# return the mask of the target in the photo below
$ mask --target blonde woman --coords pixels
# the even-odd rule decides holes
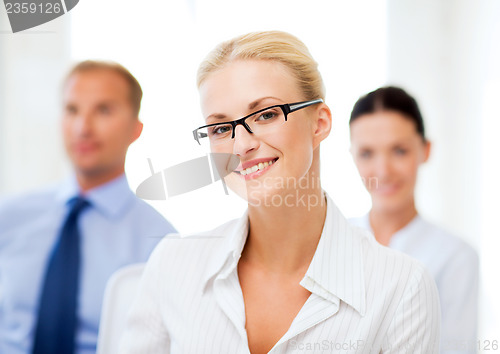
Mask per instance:
[[[282,353],[288,352],[438,353],[439,323],[439,304],[434,282],[422,266],[402,254],[380,246],[369,234],[350,226],[330,198],[321,188],[319,155],[321,142],[328,136],[331,128],[331,113],[324,101],[324,89],[317,65],[303,43],[290,34],[273,31],[247,34],[219,44],[201,64],[198,73],[198,85],[205,124],[193,132],[196,142],[210,148],[212,152],[235,154],[241,163],[226,179],[229,187],[248,201],[248,210],[242,217],[196,237],[165,238],[150,258],[143,277],[139,296],[130,315],[121,348],[123,353]]]

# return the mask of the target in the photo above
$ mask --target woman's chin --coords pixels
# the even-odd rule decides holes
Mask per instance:
[[[395,196],[391,198],[388,197],[372,199],[372,203],[375,208],[380,211],[387,213],[395,213],[399,212],[405,208],[411,203],[409,198],[404,198],[400,196]]]
[[[240,179],[239,181],[232,178],[226,179],[226,183],[229,188],[237,195],[246,201],[252,206],[263,206],[268,205],[270,200],[272,200],[274,196],[283,194],[284,190],[275,188],[272,186],[267,186],[261,183],[257,180],[244,181]],[[278,199],[275,196],[274,199]]]

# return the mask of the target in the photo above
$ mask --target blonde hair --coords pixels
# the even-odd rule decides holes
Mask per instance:
[[[235,60],[246,60],[250,59],[259,60],[270,60],[278,62],[284,65],[290,71],[297,81],[299,87],[304,95],[304,100],[310,100],[320,98],[325,98],[325,91],[322,79],[317,67],[319,67],[311,55],[304,43],[294,36],[288,33],[280,31],[267,31],[263,32],[254,32],[243,35],[221,43],[214,48],[207,56],[199,66],[197,77],[198,88],[210,74],[222,68],[227,64]]]
[[[116,73],[126,80],[129,87],[129,101],[132,107],[135,118],[138,117],[141,105],[141,102],[143,94],[142,88],[136,78],[124,67],[116,62],[104,61],[86,60],[75,65],[66,76],[64,83],[64,87],[68,80],[74,75],[80,73],[97,70],[108,70]]]

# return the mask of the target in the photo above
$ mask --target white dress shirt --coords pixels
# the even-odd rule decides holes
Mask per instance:
[[[476,341],[478,301],[478,287],[479,265],[477,253],[467,244],[459,238],[436,226],[424,220],[418,214],[412,221],[393,235],[388,246],[393,249],[404,252],[418,260],[425,266],[434,278],[437,285],[440,299],[442,315],[441,328],[441,353],[474,353],[477,345]],[[353,224],[366,229],[372,232],[368,214],[362,217],[348,220]]]
[[[430,275],[420,263],[401,253],[379,245],[367,232],[349,225],[331,199],[327,196],[327,214],[322,234],[312,261],[300,285],[307,289],[311,294],[281,339],[275,344],[269,353],[333,353],[439,353],[440,310],[436,286]],[[142,279],[138,297],[129,316],[126,330],[122,338],[120,353],[132,354],[165,353],[249,353],[245,322],[245,306],[236,268],[248,235],[248,214],[238,219],[227,223],[211,231],[194,236],[182,237],[167,236],[155,250],[149,260]]]

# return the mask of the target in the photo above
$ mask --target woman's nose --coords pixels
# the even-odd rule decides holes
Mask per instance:
[[[390,158],[384,156],[379,158],[376,165],[376,173],[379,178],[383,178],[388,177],[391,175],[392,168],[392,164],[391,163]]]
[[[253,133],[249,133],[243,126],[237,125],[234,129],[234,136],[233,153],[239,156],[243,156],[256,149],[259,147],[259,141]]]

